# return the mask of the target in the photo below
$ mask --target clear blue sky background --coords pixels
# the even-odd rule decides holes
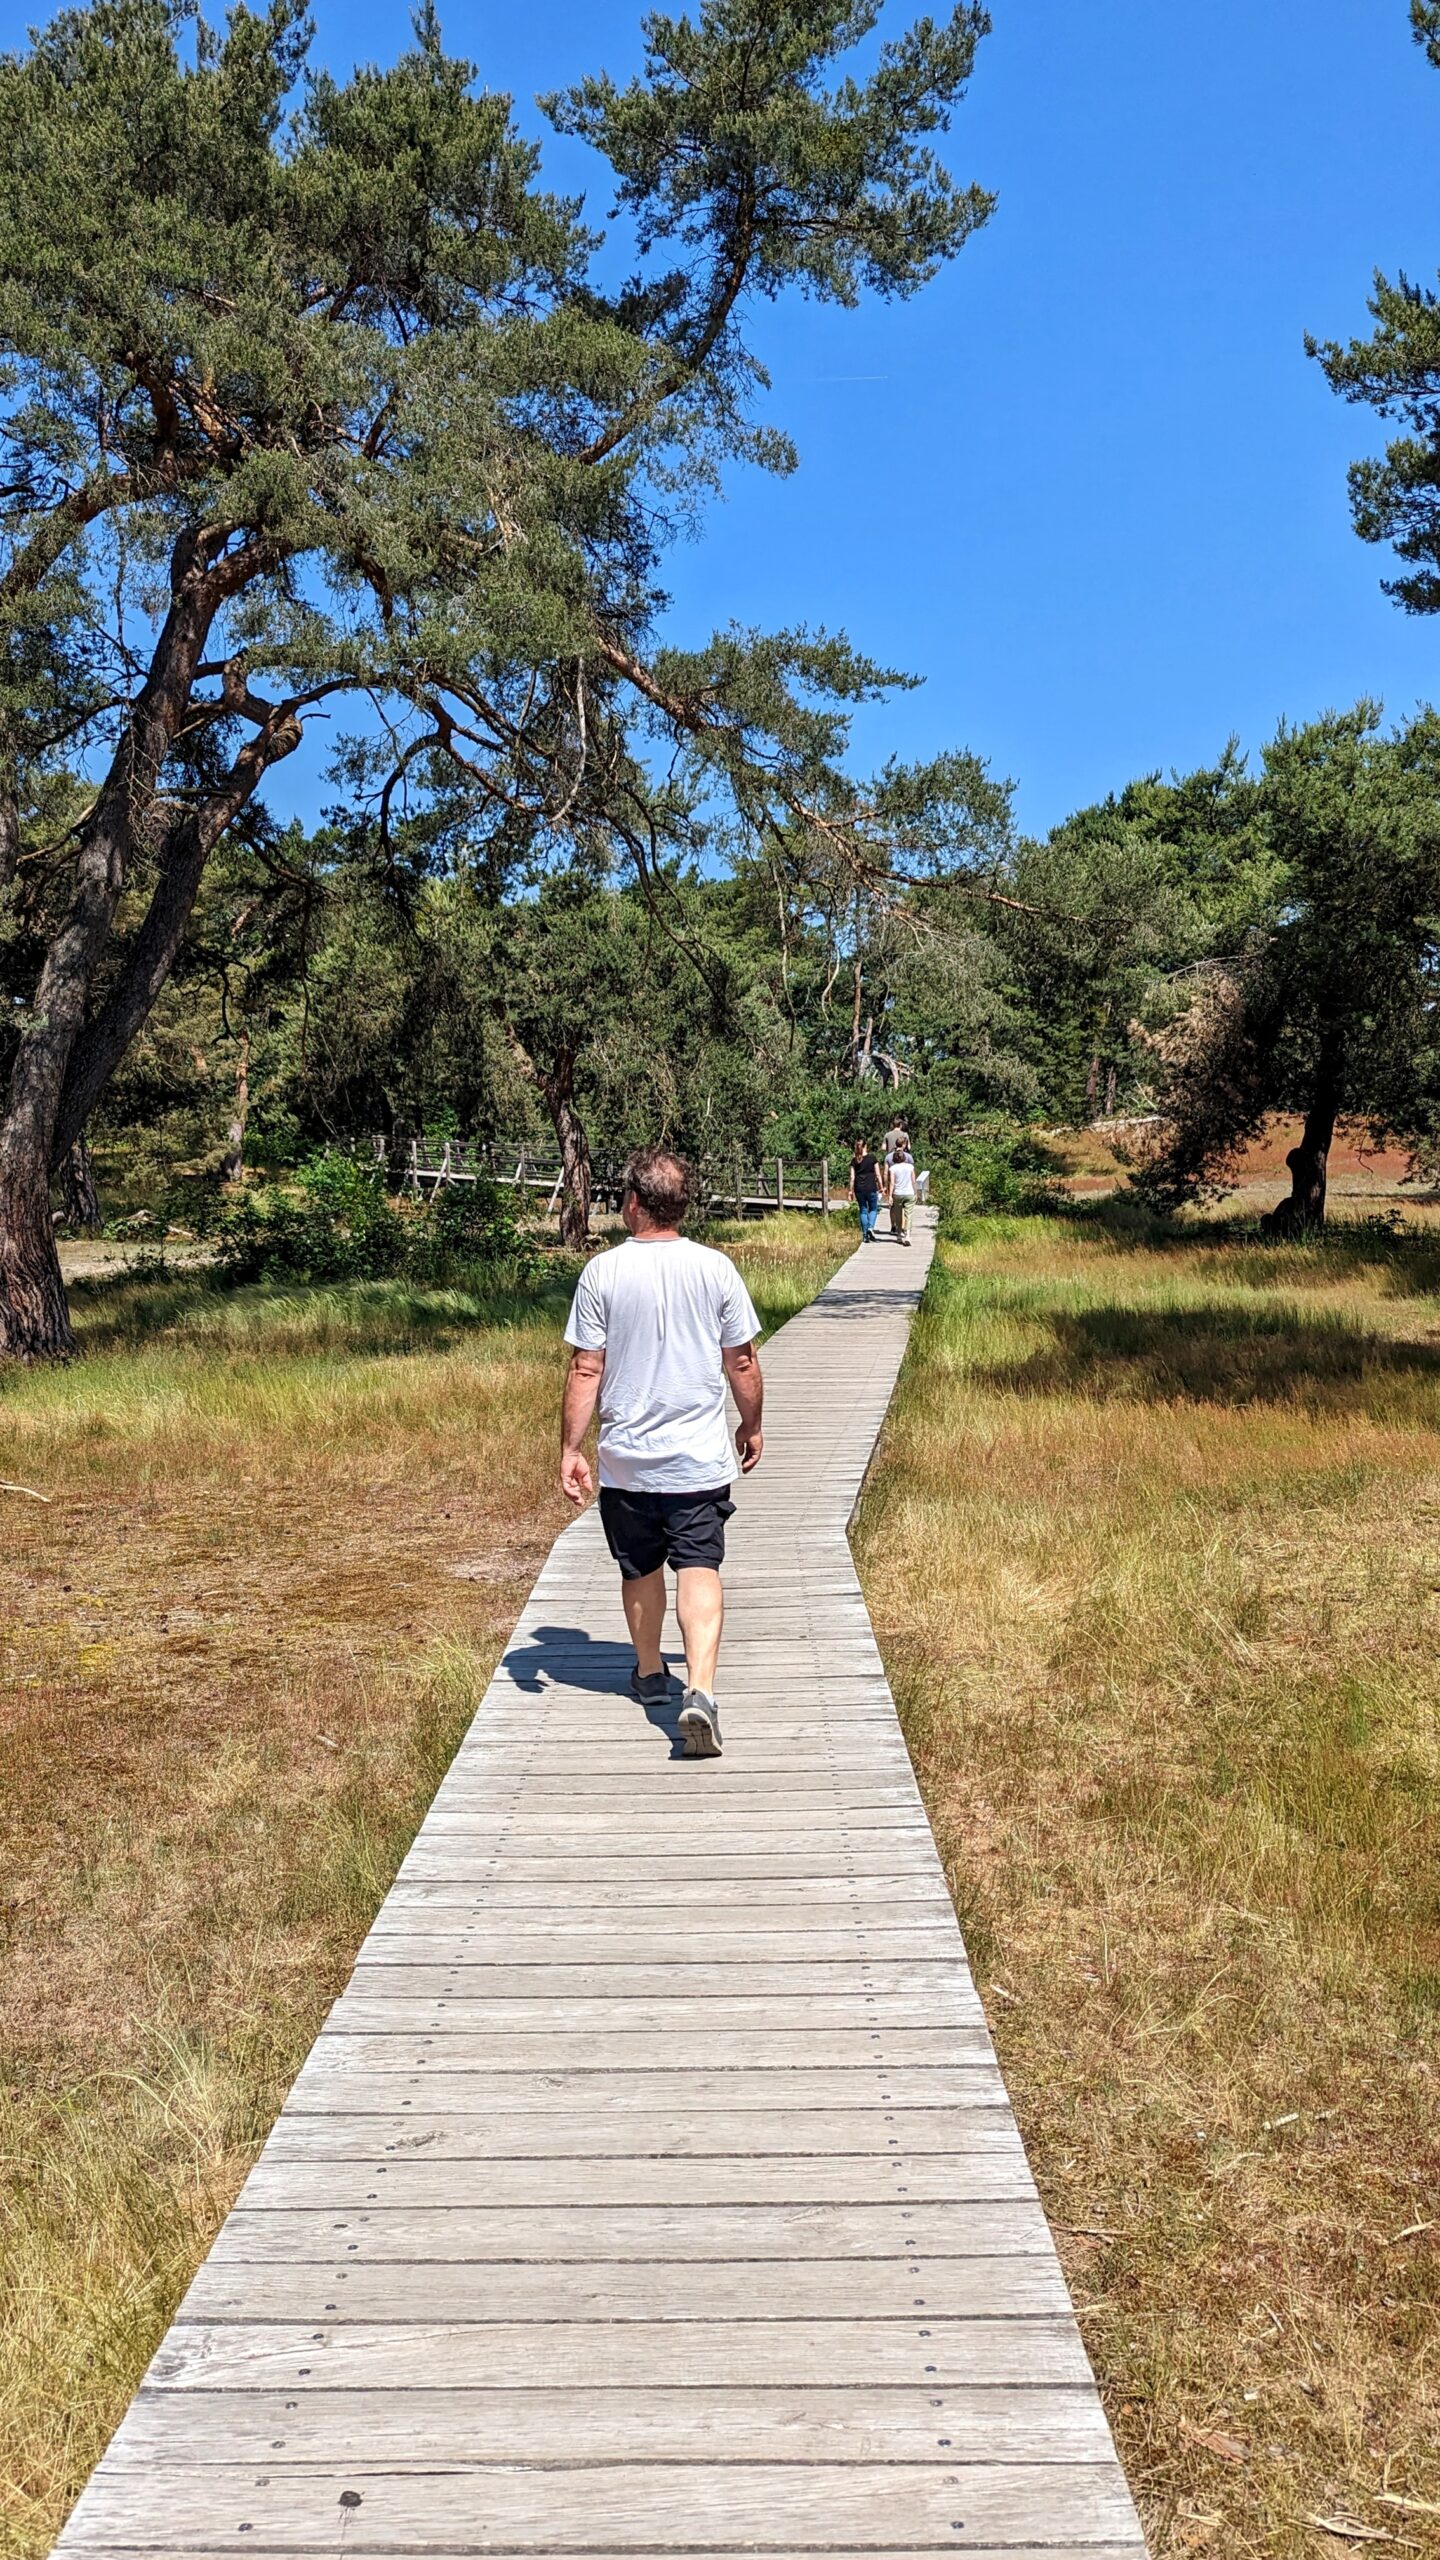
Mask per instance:
[[[966,744],[1017,781],[1020,821],[1036,831],[1137,773],[1209,760],[1233,730],[1253,749],[1285,714],[1299,718],[1370,691],[1397,715],[1440,690],[1440,623],[1406,618],[1378,590],[1387,561],[1349,530],[1344,464],[1377,440],[1373,421],[1332,398],[1301,337],[1359,332],[1373,266],[1432,278],[1440,256],[1440,78],[1411,43],[1403,0],[993,0],[994,27],[946,146],[953,169],[999,192],[994,219],[938,282],[910,303],[844,313],[792,299],[758,312],[753,335],[774,376],[769,414],[798,438],[802,470],[787,482],[737,472],[701,538],[672,561],[673,625],[687,639],[726,621],[841,625],[875,655],[925,675],[925,688],[864,717],[863,760]],[[447,43],[474,56],[485,85],[513,91],[522,125],[543,132],[534,94],[601,65],[623,76],[640,61],[639,10],[632,0],[440,0]],[[320,53],[338,70],[400,50],[407,17],[391,0],[315,0]],[[597,215],[608,201],[603,163],[551,137],[546,160],[557,184],[589,186]],[[286,775],[303,815],[320,805],[318,766]],[[5,41],[20,42],[28,10],[0,0]],[[905,23],[905,0],[888,0],[886,24]]]

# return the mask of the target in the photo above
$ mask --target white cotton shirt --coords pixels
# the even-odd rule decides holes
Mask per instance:
[[[901,1199],[908,1198],[913,1199],[916,1195],[916,1174],[913,1160],[894,1161],[890,1168],[892,1196]]]
[[[599,1474],[602,1487],[651,1492],[716,1491],[729,1482],[735,1464],[726,1415],[722,1350],[740,1347],[758,1336],[759,1321],[740,1274],[727,1255],[683,1237],[642,1242],[634,1238],[593,1258],[581,1272],[564,1337],[569,1345],[605,1355],[600,1392]]]

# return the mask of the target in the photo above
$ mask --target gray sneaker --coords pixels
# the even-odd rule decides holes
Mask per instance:
[[[632,1697],[648,1710],[652,1708],[663,1710],[670,1702],[671,1680],[668,1665],[662,1657],[662,1667],[658,1673],[646,1675],[640,1673],[637,1662],[630,1675],[629,1690]]]
[[[712,1696],[700,1689],[687,1689],[678,1720],[678,1730],[683,1741],[686,1757],[718,1757],[723,1753],[718,1706]]]

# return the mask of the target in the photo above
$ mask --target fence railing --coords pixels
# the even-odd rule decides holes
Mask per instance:
[[[711,1212],[731,1210],[737,1215],[794,1208],[825,1214],[847,1203],[847,1176],[842,1168],[833,1179],[829,1158],[795,1160],[777,1156],[757,1161],[740,1156],[703,1158],[700,1167],[702,1201]],[[523,1148],[503,1155],[493,1146],[455,1138],[442,1141],[419,1138],[411,1140],[401,1186],[423,1197],[444,1185],[469,1183],[483,1177],[515,1190],[547,1195],[547,1207],[556,1208],[564,1185],[564,1169],[558,1153]],[[619,1206],[622,1165],[598,1160],[591,1167],[592,1196],[599,1205]],[[378,1160],[384,1155],[384,1141],[372,1142]]]

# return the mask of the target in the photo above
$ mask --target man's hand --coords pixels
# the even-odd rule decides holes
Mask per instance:
[[[743,1421],[736,1430],[735,1443],[741,1462],[741,1473],[748,1474],[759,1463],[763,1453],[763,1433],[759,1426],[748,1428]]]
[[[593,1492],[593,1477],[581,1445],[589,1428],[597,1402],[604,1366],[604,1353],[577,1349],[573,1350],[562,1401],[560,1485],[565,1498],[578,1508]]]
[[[761,1421],[763,1402],[763,1383],[758,1356],[753,1342],[723,1349],[723,1364],[739,1417],[735,1445],[740,1458],[742,1474],[749,1474],[760,1461],[763,1451]]]

